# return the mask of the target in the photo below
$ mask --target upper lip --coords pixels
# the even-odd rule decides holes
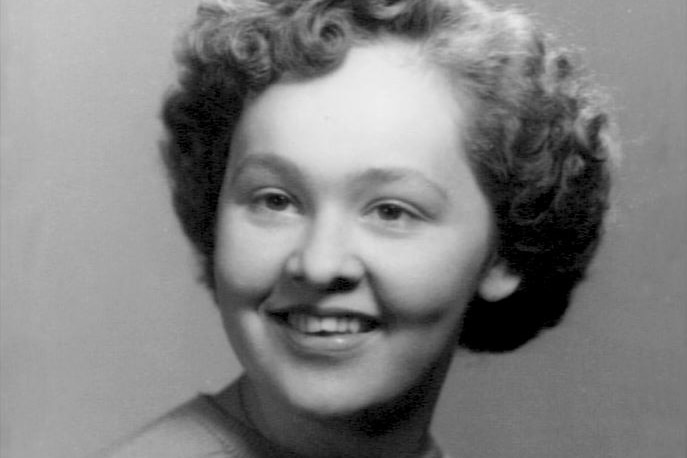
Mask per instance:
[[[312,315],[320,317],[342,317],[357,318],[371,321],[379,324],[382,320],[379,316],[367,313],[362,311],[347,307],[337,306],[321,306],[314,304],[309,304],[301,303],[285,305],[276,305],[269,303],[265,307],[265,312],[274,315],[284,315],[292,313],[300,313]]]

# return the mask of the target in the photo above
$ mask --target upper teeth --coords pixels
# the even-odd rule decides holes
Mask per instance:
[[[290,313],[288,316],[288,324],[297,330],[304,333],[358,333],[365,327],[363,322],[360,318],[354,317],[330,317],[332,316],[323,317],[302,313]]]

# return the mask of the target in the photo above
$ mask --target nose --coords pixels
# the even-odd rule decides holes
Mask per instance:
[[[339,223],[333,218],[322,218],[313,223],[304,234],[299,244],[287,260],[286,267],[287,274],[295,281],[319,291],[340,292],[354,289],[364,275],[364,265],[353,248],[352,234],[349,227]]]

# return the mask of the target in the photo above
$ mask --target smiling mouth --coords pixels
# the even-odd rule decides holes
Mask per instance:
[[[321,337],[368,333],[375,330],[380,326],[379,322],[368,317],[360,316],[354,314],[338,315],[334,316],[328,315],[317,315],[309,313],[299,312],[282,312],[280,313],[272,313],[271,316],[280,324],[305,335]]]

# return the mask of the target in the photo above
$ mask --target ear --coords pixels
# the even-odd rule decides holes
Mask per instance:
[[[518,287],[521,281],[521,276],[512,272],[502,260],[494,263],[486,271],[478,287],[478,295],[483,299],[489,302],[495,302],[504,299],[512,294]]]

